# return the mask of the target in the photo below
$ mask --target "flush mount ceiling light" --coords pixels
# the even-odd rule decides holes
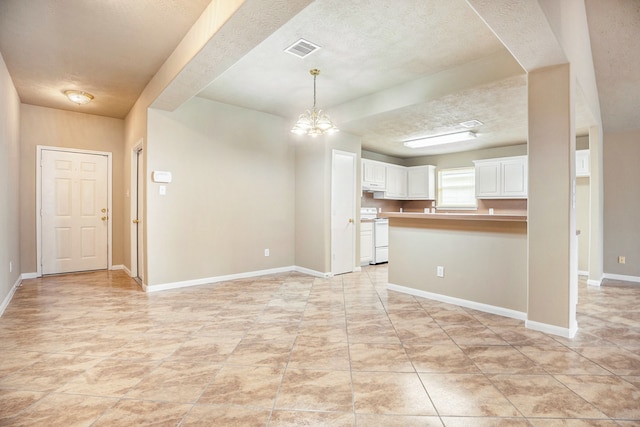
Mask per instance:
[[[464,131],[462,132],[458,132],[446,134],[431,136],[404,142],[404,146],[411,148],[420,148],[451,143],[471,140],[476,138],[476,133],[469,131]]]
[[[93,95],[87,92],[76,90],[65,90],[64,93],[70,101],[75,103],[79,105],[83,105],[88,103],[95,98]]]
[[[313,106],[311,110],[306,110],[305,113],[301,114],[291,130],[292,133],[303,135],[308,135],[314,137],[327,133],[328,134],[332,134],[338,132],[339,130],[332,122],[328,116],[321,110],[316,110],[316,79],[320,72],[318,69],[311,69],[309,73],[313,76],[314,84]]]

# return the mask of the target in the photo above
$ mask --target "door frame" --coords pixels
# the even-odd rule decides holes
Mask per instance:
[[[357,270],[359,267],[359,263],[356,263],[357,247],[357,225],[358,217],[356,217],[357,203],[357,197],[356,193],[357,189],[358,171],[357,163],[358,158],[356,153],[333,149],[331,159],[331,199],[330,206],[331,220],[330,231],[331,251],[330,253],[331,275],[335,275],[334,258],[336,244],[333,231],[335,226],[333,213],[334,211],[335,196],[334,192],[335,176],[333,172],[336,155],[341,155],[353,158],[353,173],[354,179],[352,184],[353,204],[353,208],[351,215],[354,220],[352,230],[352,240],[353,244],[351,254],[351,258],[352,272]]]
[[[144,269],[144,265],[140,266],[138,264],[139,257],[138,252],[141,242],[138,241],[138,227],[143,227],[143,236],[144,234],[144,221],[142,225],[133,223],[133,220],[138,219],[138,199],[140,195],[138,192],[139,185],[143,187],[142,195],[144,196],[144,188],[146,188],[145,182],[139,182],[138,159],[138,152],[144,149],[144,140],[142,137],[131,149],[131,167],[130,176],[131,180],[130,185],[130,216],[129,220],[130,230],[130,276],[135,279],[141,278],[139,270],[140,268]],[[143,176],[147,175],[143,170]]]
[[[61,147],[38,145],[36,147],[36,249],[37,277],[42,277],[42,208],[41,204],[42,190],[42,172],[41,165],[42,151],[55,151],[106,156],[107,160],[107,207],[110,219],[107,223],[107,269],[112,270],[112,224],[113,220],[112,197],[112,152],[107,152]]]

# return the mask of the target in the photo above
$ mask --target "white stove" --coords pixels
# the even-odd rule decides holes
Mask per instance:
[[[376,264],[388,262],[388,218],[377,218],[377,208],[362,207],[361,210],[361,220],[373,220],[373,242],[372,255],[373,253],[371,264]]]

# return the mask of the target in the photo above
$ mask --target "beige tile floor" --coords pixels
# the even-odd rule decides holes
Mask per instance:
[[[522,322],[386,290],[387,266],[370,266],[362,271],[325,280],[294,273],[146,294],[122,272],[98,272],[25,280],[0,320],[0,426],[289,426],[312,425],[351,426],[640,426],[640,287],[616,283],[596,289],[580,283],[579,332],[573,341],[525,329]]]

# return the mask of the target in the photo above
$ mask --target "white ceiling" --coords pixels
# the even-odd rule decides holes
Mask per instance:
[[[526,142],[527,134],[526,74],[465,0],[353,0],[316,0],[213,80],[198,96],[279,115],[293,122],[302,111],[312,106],[313,82],[308,69],[318,68],[318,107],[325,109],[341,130],[362,136],[363,149],[401,157],[407,157]],[[62,0],[0,0],[0,49],[22,101],[26,103],[121,118],[125,116],[150,79],[208,4],[209,0],[92,1]],[[586,0],[597,82],[605,131],[636,129],[640,121],[640,33],[640,0]],[[459,121],[478,119],[485,123],[477,129],[478,138],[470,143],[438,148],[413,150],[402,147],[403,140],[460,129]],[[282,51],[301,37],[320,45],[322,49],[302,60]],[[584,133],[594,119],[579,90],[575,121],[578,133]],[[62,96],[64,89],[82,89],[96,94],[95,102],[78,108]]]

